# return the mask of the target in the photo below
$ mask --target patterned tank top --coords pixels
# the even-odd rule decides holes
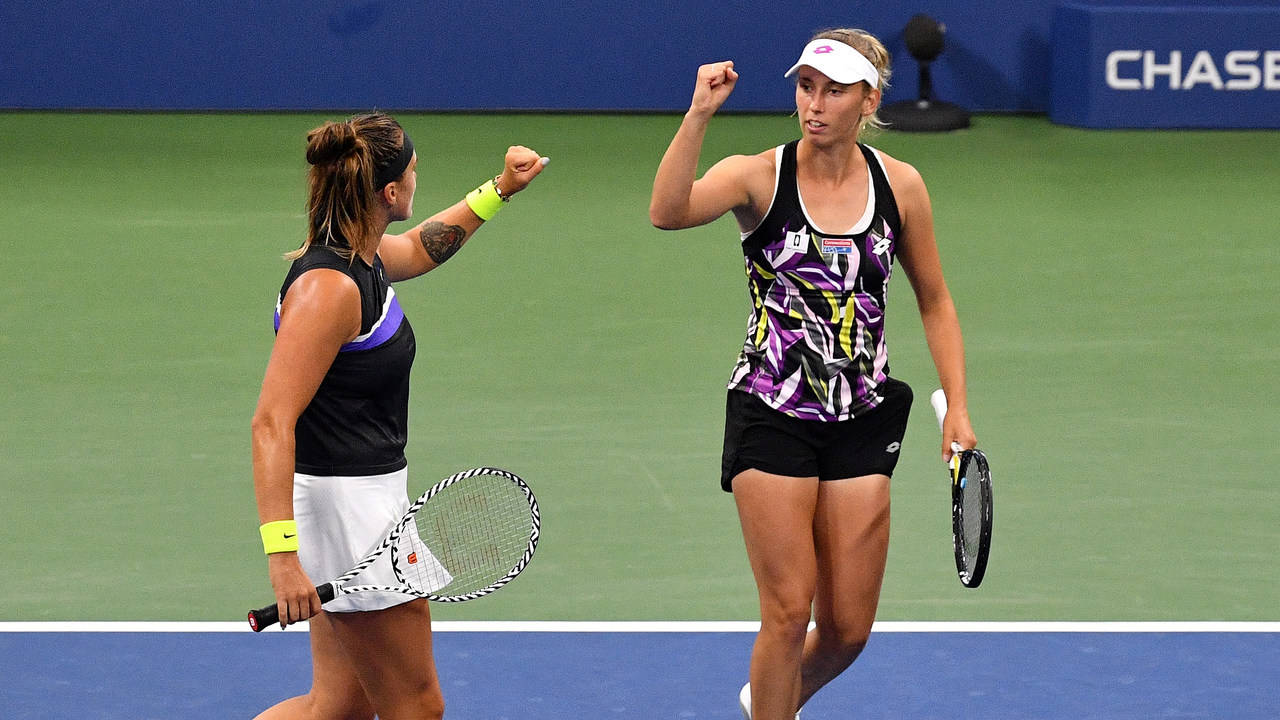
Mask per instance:
[[[748,392],[780,411],[803,420],[842,421],[863,414],[883,401],[880,391],[889,373],[884,327],[887,290],[901,228],[899,211],[878,153],[865,145],[858,145],[866,159],[870,181],[866,213],[847,234],[821,233],[809,218],[799,193],[796,176],[797,140],[776,149],[777,174],[772,205],[757,228],[741,236],[752,306],[745,343],[727,387]]]

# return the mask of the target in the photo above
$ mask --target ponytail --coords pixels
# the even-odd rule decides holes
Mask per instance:
[[[394,162],[408,142],[408,138],[395,120],[385,114],[375,113],[356,117],[344,122],[328,122],[308,132],[306,158],[310,166],[308,174],[308,234],[302,247],[286,255],[287,259],[296,259],[313,245],[330,247],[349,261],[379,242],[376,234],[380,232],[376,210],[380,187],[374,187],[379,167]]]

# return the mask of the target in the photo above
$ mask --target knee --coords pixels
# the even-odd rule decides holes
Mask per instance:
[[[442,720],[445,708],[443,699],[437,692],[434,697],[429,699],[425,699],[422,706],[424,720]]]
[[[430,683],[416,690],[413,704],[417,709],[419,714],[412,715],[411,717],[420,717],[424,720],[441,720],[444,714],[445,704],[442,692],[438,684]]]
[[[870,634],[869,628],[861,627],[824,627],[820,623],[815,629],[815,635],[818,645],[826,656],[840,659],[847,663],[852,663],[861,653],[868,643]]]
[[[803,641],[811,618],[811,607],[809,603],[799,600],[795,600],[788,602],[778,602],[762,604],[761,611],[761,631],[770,634],[793,640]]]
[[[417,691],[410,697],[406,698],[406,712],[402,715],[395,715],[394,717],[412,718],[414,720],[443,720],[445,706],[443,697],[437,685]]]

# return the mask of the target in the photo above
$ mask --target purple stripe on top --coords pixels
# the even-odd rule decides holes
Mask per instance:
[[[338,352],[346,352],[367,350],[378,346],[390,339],[399,328],[404,319],[404,315],[393,290],[389,288],[389,294],[381,316],[369,333],[358,337],[350,343],[344,344]],[[280,304],[279,300],[274,315],[274,328],[277,333],[281,325]]]
[[[358,337],[351,342],[343,345],[339,351],[344,352],[360,351],[372,349],[384,343],[391,338],[400,327],[404,319],[404,315],[393,289],[388,288],[388,297],[381,316],[369,333]]]

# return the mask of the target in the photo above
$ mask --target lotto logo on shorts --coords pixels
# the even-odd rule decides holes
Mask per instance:
[[[853,250],[853,240],[849,238],[822,238],[821,251],[824,254],[851,254]]]
[[[418,557],[415,551],[407,556],[407,562],[410,564],[416,564],[418,561]]]

